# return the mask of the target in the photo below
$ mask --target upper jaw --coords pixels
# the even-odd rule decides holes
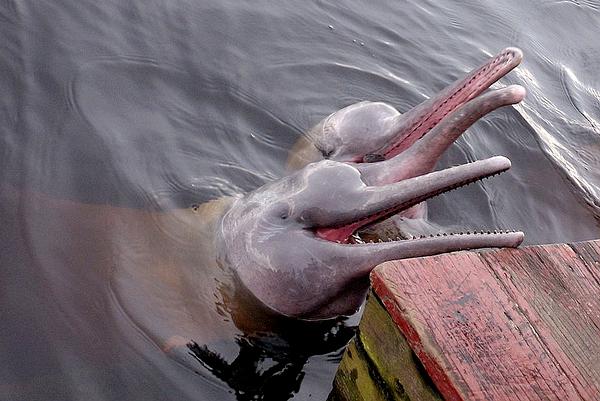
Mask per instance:
[[[444,119],[462,106],[475,99],[490,87],[494,83],[521,63],[523,55],[520,49],[509,47],[500,52],[481,66],[460,79],[431,98],[405,113],[396,117],[391,121],[387,135],[391,138],[388,144],[373,153],[382,155],[386,159],[394,157],[407,149]]]
[[[512,85],[504,88],[488,92],[460,106],[419,139],[409,148],[395,157],[385,160],[382,164],[385,168],[370,167],[370,164],[363,164],[364,175],[367,182],[372,185],[380,185],[405,179],[428,173],[432,170],[445,151],[457,140],[464,131],[486,114],[500,107],[518,103],[524,98],[526,92],[524,88],[518,85]]]

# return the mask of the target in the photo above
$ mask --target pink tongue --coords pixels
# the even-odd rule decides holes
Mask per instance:
[[[320,228],[316,230],[316,235],[317,237],[328,241],[335,242],[347,243],[349,238],[352,234],[360,225],[353,224],[339,228]]]
[[[376,220],[382,216],[387,212],[383,211],[344,226],[336,228],[321,228],[317,229],[315,233],[317,237],[329,241],[336,242],[347,243],[350,237],[355,231],[364,226]]]

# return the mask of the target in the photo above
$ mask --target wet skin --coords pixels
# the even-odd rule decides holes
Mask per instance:
[[[510,167],[510,160],[500,156],[432,173],[438,159],[460,134],[479,118],[498,107],[519,102],[526,92],[517,86],[481,93],[520,62],[521,52],[509,48],[470,75],[403,115],[384,103],[361,102],[334,113],[312,129],[295,148],[289,161],[295,172],[244,195],[222,199],[181,210],[153,212],[56,200],[36,194],[11,195],[10,204],[24,204],[33,247],[32,255],[68,255],[45,260],[49,270],[69,270],[74,277],[84,268],[95,273],[98,283],[108,278],[112,304],[119,326],[140,329],[136,332],[178,361],[195,370],[212,363],[211,371],[234,387],[243,382],[230,371],[248,372],[221,360],[206,344],[239,343],[239,358],[254,355],[255,342],[239,342],[256,334],[287,329],[295,324],[315,325],[315,338],[324,338],[318,321],[354,313],[364,300],[370,271],[382,261],[474,248],[518,246],[524,237],[521,232],[450,235],[377,243],[360,243],[352,235],[390,216],[419,217],[425,200],[440,193],[504,171]],[[298,369],[290,374],[289,393],[298,383],[303,363],[314,350],[296,356]],[[305,330],[292,329],[288,339],[301,332],[298,343],[306,342]],[[263,371],[255,362],[243,360],[257,376]],[[260,358],[276,358],[280,350],[260,354]],[[56,237],[68,234],[71,240],[57,242]]]
[[[171,227],[173,237],[185,239],[192,247],[195,242],[202,251],[196,253],[201,262],[188,261],[174,264],[180,271],[168,273],[178,278],[179,285],[197,282],[199,289],[206,283],[197,280],[198,270],[211,271],[216,267],[224,274],[223,282],[235,280],[267,310],[288,317],[316,320],[351,314],[362,304],[368,285],[368,274],[378,264],[388,260],[422,256],[467,249],[494,247],[516,247],[524,240],[521,232],[485,232],[454,235],[449,234],[379,243],[362,243],[353,239],[353,234],[388,217],[404,213],[410,218],[418,214],[414,208],[435,195],[502,172],[510,168],[510,160],[500,156],[439,171],[431,172],[444,151],[472,124],[486,114],[500,107],[521,101],[525,94],[524,88],[516,85],[483,93],[489,86],[517,66],[523,57],[518,49],[509,48],[436,96],[402,115],[384,103],[361,102],[333,113],[309,132],[310,146],[298,145],[289,164],[298,166],[307,154],[320,155],[328,159],[309,163],[292,174],[265,185],[245,195],[213,202],[189,212],[198,217],[181,215]],[[172,291],[179,304],[192,305],[196,297],[192,286],[185,292],[169,287],[172,283],[157,276],[150,279],[142,277],[120,294],[140,293],[139,282],[146,281],[164,297]],[[194,307],[175,320],[193,321]],[[191,337],[184,331],[177,333],[182,343]],[[135,276],[136,266],[131,264],[129,276]],[[374,156],[382,161],[365,162]],[[141,310],[133,316],[145,316]],[[156,325],[152,317],[147,324]]]
[[[361,102],[334,113],[315,126],[295,148],[289,164],[294,169],[314,159],[326,159],[305,165],[298,171],[235,200],[222,219],[217,251],[221,262],[233,269],[243,284],[266,306],[281,314],[306,319],[323,319],[354,312],[363,301],[368,285],[368,274],[378,264],[388,260],[430,255],[457,250],[492,247],[517,247],[523,240],[522,232],[448,235],[380,243],[362,243],[352,235],[368,226],[395,215],[405,218],[424,217],[424,200],[446,191],[507,170],[510,166],[509,159],[497,157],[436,172],[431,172],[444,151],[471,125],[484,115],[502,106],[519,103],[525,95],[525,90],[517,85],[482,93],[521,62],[522,54],[518,49],[508,48],[439,94],[402,115],[385,103]]]

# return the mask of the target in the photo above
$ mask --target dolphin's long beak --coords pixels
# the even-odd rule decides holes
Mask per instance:
[[[316,229],[317,236],[324,240],[318,242],[313,250],[319,254],[323,263],[340,267],[334,273],[347,280],[363,277],[371,271],[373,267],[385,261],[433,255],[447,252],[471,249],[499,247],[518,247],[525,237],[522,232],[471,232],[455,234],[444,233],[405,240],[399,238],[394,241],[374,243],[346,243],[345,239],[361,227],[443,192],[501,172],[510,168],[510,162],[506,157],[498,156],[492,158],[450,168],[379,187],[365,187],[367,203],[353,211],[346,210],[342,215],[335,215],[336,210],[328,211],[334,220],[328,222],[331,227]]]
[[[381,154],[387,159],[394,157],[409,148],[445,118],[470,101],[476,98],[498,80],[520,64],[522,57],[522,52],[516,48],[506,48],[497,55],[462,79],[457,81],[432,98],[424,102],[405,113],[394,118],[390,123],[388,136],[395,139],[383,148],[373,153]],[[496,106],[488,109],[485,113],[479,113],[479,117],[496,108],[506,104],[519,102],[519,90],[512,88],[513,99],[501,91],[492,93],[485,99]],[[476,119],[465,126],[469,127]],[[496,99],[497,96],[504,99]]]
[[[511,86],[489,92],[479,96],[460,106],[409,148],[400,154],[383,162],[379,165],[361,164],[363,180],[370,185],[381,185],[418,176],[432,171],[441,156],[463,132],[479,119],[488,113],[500,107],[520,102],[524,97],[526,93],[524,88],[518,85]]]
[[[376,243],[352,244],[341,244],[333,242],[321,241],[323,255],[327,255],[333,261],[342,260],[352,272],[352,277],[360,277],[370,272],[373,267],[385,261],[426,256],[455,251],[472,249],[496,247],[519,247],[525,235],[521,232],[492,232],[482,233],[439,234],[440,235],[408,240]]]
[[[490,176],[500,173],[509,169],[511,164],[507,158],[500,156],[495,157],[438,171],[393,183],[380,186],[365,186],[351,199],[344,200],[344,206],[338,205],[335,210],[323,210],[317,206],[314,211],[321,217],[315,223],[317,237],[327,240],[345,242],[354,232],[360,228],[399,212],[439,194]],[[359,164],[355,166],[362,174],[365,170],[371,172],[375,167],[385,168],[386,161],[372,164]],[[497,246],[493,242],[488,246]]]

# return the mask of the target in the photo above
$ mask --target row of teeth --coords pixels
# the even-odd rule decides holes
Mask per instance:
[[[510,60],[511,52],[507,52],[497,56],[485,65],[486,66],[472,76],[470,80],[459,88],[457,89],[434,110],[428,115],[416,126],[412,129],[409,135],[417,130],[433,115],[441,109],[456,96],[460,96],[465,89],[474,81],[491,69],[494,70],[500,70],[503,64],[505,64]],[[459,106],[446,110],[441,117],[433,121],[433,122],[421,136],[419,139],[424,136],[443,119],[463,105],[468,102],[468,98],[467,100],[460,102]],[[387,153],[398,147],[400,143],[397,143],[389,149]],[[472,89],[470,96],[475,92]],[[491,72],[493,76],[495,71]],[[476,91],[479,87],[475,87]]]
[[[497,176],[500,175],[506,171],[507,170],[502,170],[484,177],[478,178],[473,178],[456,184],[449,187],[448,189],[444,190],[428,199],[430,199],[434,197],[443,193],[447,193],[479,181],[484,181]],[[469,163],[466,164],[468,164],[475,163],[473,162]]]
[[[481,235],[502,234],[506,234],[515,233],[515,230],[496,230],[492,231],[475,231],[471,232],[471,231],[455,233],[441,233],[425,235],[415,236],[411,236],[410,238],[406,238],[396,237],[396,239],[390,239],[382,240],[381,238],[377,241],[371,240],[367,242],[362,240],[358,235],[353,235],[352,237],[355,243],[376,243],[391,242],[407,240],[412,240],[430,238],[451,236],[472,235]],[[341,241],[337,241],[338,243]]]
[[[430,200],[444,193],[448,193],[462,187],[467,186],[475,182],[480,181],[486,180],[495,176],[502,174],[506,170],[503,170],[487,176],[479,178],[474,178],[463,181],[453,185],[445,189],[440,190],[434,193],[422,197],[418,203],[423,201]],[[395,206],[381,212],[380,213],[384,215],[391,210],[397,209],[399,206]],[[368,216],[361,219],[355,223],[359,223],[370,218],[372,216]],[[448,235],[455,235],[455,233],[452,233]],[[411,239],[416,239],[419,237],[415,237]],[[402,208],[398,209],[402,211]],[[485,232],[480,232],[483,234]],[[489,235],[491,232],[488,232]],[[464,233],[460,233],[461,235]],[[389,242],[394,240],[390,240]]]

